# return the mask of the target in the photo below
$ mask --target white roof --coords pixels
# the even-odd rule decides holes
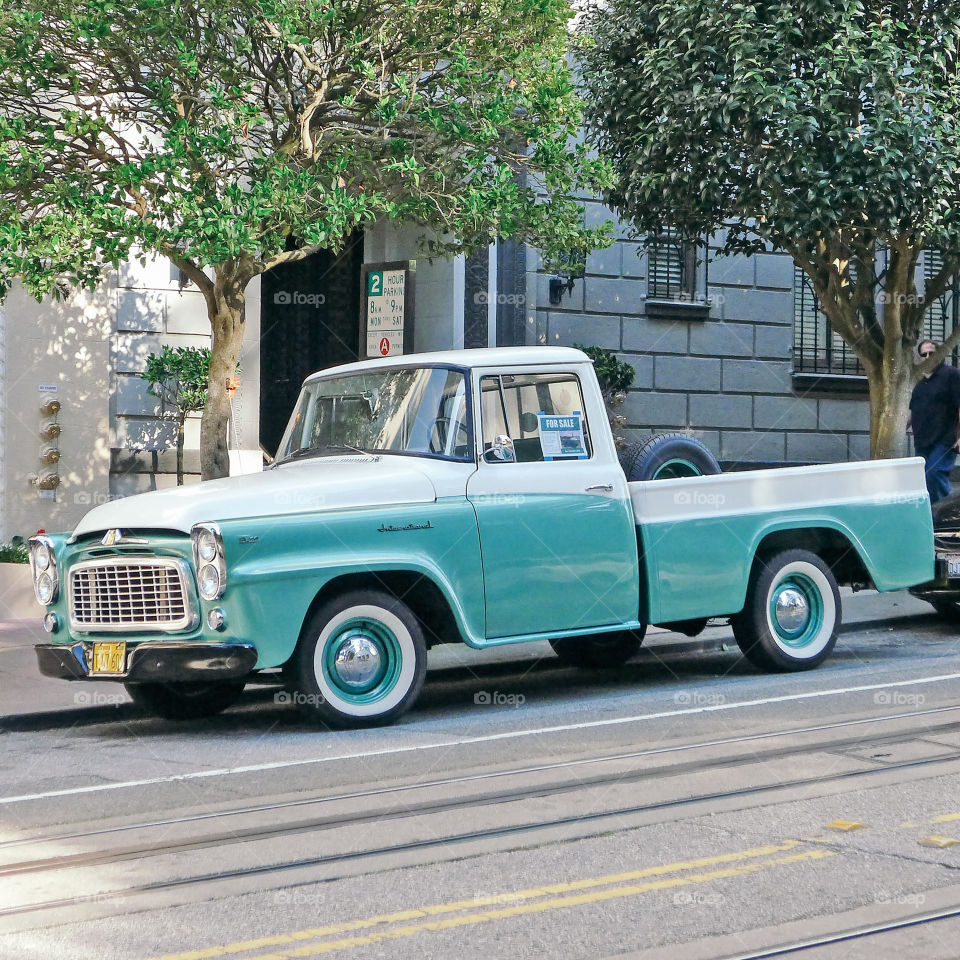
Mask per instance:
[[[427,365],[451,365],[465,367],[501,367],[592,362],[586,354],[576,348],[549,346],[525,346],[517,347],[476,348],[430,352],[372,359],[335,366],[312,374],[307,380],[334,374],[358,372],[389,367]]]

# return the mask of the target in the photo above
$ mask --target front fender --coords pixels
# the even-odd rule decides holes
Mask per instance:
[[[429,578],[440,589],[449,604],[464,639],[473,646],[483,639],[484,628],[483,584],[476,516],[466,500],[450,499],[422,505],[367,509],[306,517],[270,518],[258,523],[247,520],[221,523],[228,574],[228,589],[218,604],[226,608],[231,634],[258,646],[258,668],[280,665],[292,654],[311,603],[323,587],[338,577],[352,574],[397,571],[414,572]]]

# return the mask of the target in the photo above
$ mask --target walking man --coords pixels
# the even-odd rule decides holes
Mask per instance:
[[[957,443],[960,438],[960,370],[941,361],[933,370],[925,374],[913,391],[910,403],[910,424],[913,429],[916,453],[924,458],[926,485],[932,504],[950,494],[950,474],[958,455]],[[919,357],[924,360],[933,354],[938,346],[934,341],[924,340],[918,346]]]

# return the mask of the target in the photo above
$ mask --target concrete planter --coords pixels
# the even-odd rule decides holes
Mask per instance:
[[[0,620],[39,619],[43,616],[43,609],[35,599],[30,564],[0,563]]]

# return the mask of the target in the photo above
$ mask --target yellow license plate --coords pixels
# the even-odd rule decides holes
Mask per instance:
[[[126,642],[94,642],[92,659],[91,674],[98,674],[115,675],[124,673]]]

